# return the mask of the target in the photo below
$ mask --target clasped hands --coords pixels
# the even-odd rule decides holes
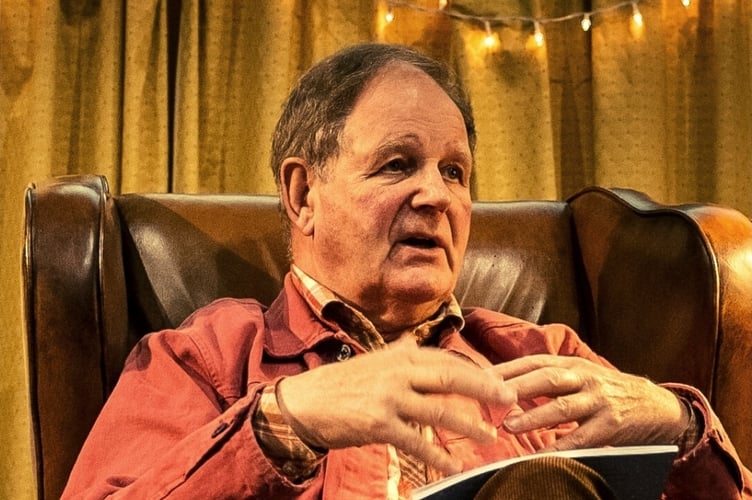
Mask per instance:
[[[454,395],[488,404],[508,413],[502,424],[508,433],[521,433],[571,422],[579,423],[575,430],[557,441],[549,451],[610,445],[668,444],[683,431],[689,418],[686,409],[673,393],[645,379],[602,366],[581,358],[550,355],[531,355],[483,369],[456,355],[434,348],[422,348],[409,341],[399,341],[389,349],[356,357],[344,362],[326,365],[282,380],[277,389],[278,401],[285,417],[302,440],[312,446],[329,449],[377,443],[389,443],[415,456],[446,475],[462,471],[463,464],[440,447],[426,441],[411,423],[442,428],[489,444],[497,438],[497,428],[485,421],[475,405],[446,404],[441,395]],[[539,397],[549,398],[546,402],[525,412],[515,403]]]

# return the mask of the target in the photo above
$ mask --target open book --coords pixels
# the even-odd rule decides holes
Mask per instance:
[[[560,456],[573,458],[594,469],[604,478],[618,498],[622,500],[630,500],[659,499],[668,478],[672,462],[678,451],[677,446],[667,445],[665,446],[641,446],[598,448],[536,454],[499,461],[451,476],[417,489],[413,493],[413,499],[447,500],[468,499],[473,497],[493,474],[511,464],[545,455]]]

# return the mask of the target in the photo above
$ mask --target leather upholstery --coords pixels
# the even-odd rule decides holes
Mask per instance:
[[[708,205],[663,206],[632,190],[588,188],[567,201],[475,202],[468,252],[456,294],[464,305],[484,306],[539,323],[562,322],[574,327],[596,350],[624,370],[648,376],[657,381],[687,382],[703,390],[718,412],[744,460],[752,460],[752,370],[746,367],[752,357],[752,222],[733,209]],[[110,194],[103,176],[71,176],[46,180],[27,189],[24,258],[24,281],[34,448],[40,497],[58,498],[83,440],[114,384],[127,353],[138,338],[151,331],[178,325],[190,312],[220,296],[251,296],[268,304],[277,293],[288,266],[276,197],[253,195]]]

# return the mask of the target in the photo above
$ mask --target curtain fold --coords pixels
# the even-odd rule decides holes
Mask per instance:
[[[171,63],[170,42],[168,0],[143,2],[123,2],[120,8],[124,10],[116,25],[108,26],[113,32],[122,33],[118,51],[114,54],[119,71],[118,78],[107,82],[117,89],[120,96],[120,109],[116,110],[120,133],[118,144],[120,148],[120,161],[113,165],[115,171],[107,177],[114,191],[154,191],[163,192],[169,190],[170,123],[170,75]],[[88,172],[96,172],[100,165],[83,163],[82,167]],[[103,3],[99,5],[103,15],[109,9],[115,9],[114,4]]]
[[[438,0],[385,1],[381,0],[152,0],[113,2],[61,0],[57,2],[5,0],[0,3],[0,267],[1,276],[0,351],[0,431],[6,452],[0,460],[0,498],[31,498],[33,494],[20,275],[24,189],[28,182],[70,173],[106,174],[114,192],[276,192],[269,166],[270,137],[284,98],[298,77],[316,61],[349,44],[372,39],[411,45],[448,62],[466,82],[475,108],[479,139],[472,193],[478,199],[563,198],[590,184],[636,188],[663,202],[712,202],[730,205],[752,216],[752,0],[693,0],[686,8],[680,0],[645,0],[637,3],[644,24],[634,22],[632,4],[609,0],[453,0],[441,11]],[[592,11],[592,27],[585,32],[580,25],[584,13]],[[537,43],[536,26],[543,37]]]

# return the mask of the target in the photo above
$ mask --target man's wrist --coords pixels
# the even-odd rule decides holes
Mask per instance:
[[[276,396],[276,388],[273,384],[263,390],[260,396],[258,405],[250,418],[251,424],[257,441],[264,454],[277,469],[290,480],[297,483],[305,481],[314,475],[326,454],[327,450],[315,449],[306,444],[294,431],[284,417]]]

